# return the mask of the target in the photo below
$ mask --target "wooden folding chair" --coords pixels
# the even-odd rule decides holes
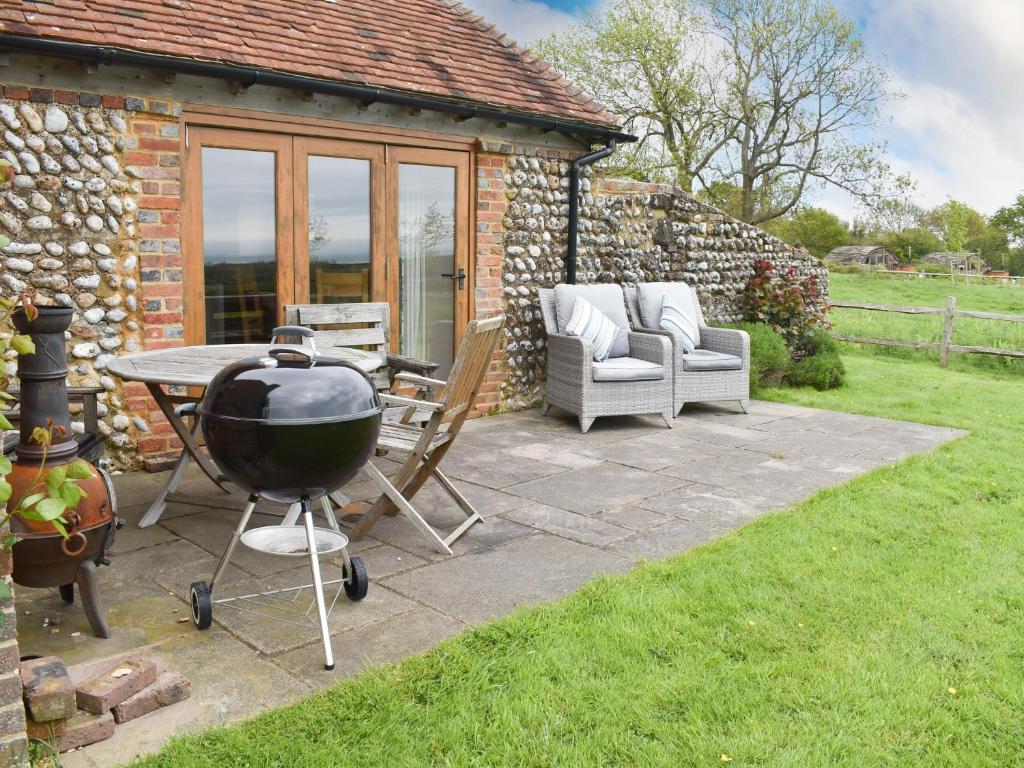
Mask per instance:
[[[364,468],[382,490],[382,494],[361,520],[350,531],[351,539],[360,540],[384,514],[401,513],[411,520],[439,552],[452,555],[451,545],[473,525],[484,520],[478,512],[439,468],[440,463],[455,440],[474,403],[500,338],[505,318],[501,316],[490,319],[470,321],[447,382],[407,373],[400,373],[395,377],[400,384],[425,389],[433,388],[438,393],[436,401],[422,400],[387,394],[380,395],[385,404],[407,408],[403,418],[397,421],[386,420],[382,425],[378,449],[391,457],[404,456],[404,462],[397,475],[389,479],[370,462]],[[444,538],[418,513],[410,501],[432,475],[468,518]],[[421,415],[430,417],[421,422]]]

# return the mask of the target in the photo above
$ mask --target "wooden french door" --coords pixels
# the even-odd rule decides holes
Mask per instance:
[[[186,337],[190,343],[239,343],[266,340],[272,327],[281,322],[286,304],[387,301],[392,305],[393,348],[403,353],[436,360],[445,373],[471,310],[469,153],[231,129],[200,127],[189,130],[185,167],[184,229]]]
[[[393,213],[389,226],[390,241],[388,247],[391,307],[399,307],[396,338],[401,353],[439,363],[439,375],[446,375],[453,361],[455,345],[463,334],[470,309],[471,282],[469,259],[469,162],[465,153],[431,149],[401,147],[388,149],[388,211]]]

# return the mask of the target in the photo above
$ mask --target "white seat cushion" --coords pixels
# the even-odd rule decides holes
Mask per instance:
[[[665,378],[666,373],[665,368],[661,365],[630,357],[610,358],[603,362],[595,362],[592,367],[594,381],[634,381],[661,380]]]
[[[744,366],[741,358],[736,356],[702,349],[695,349],[692,353],[681,355],[682,370],[689,371],[717,371],[740,370]]]

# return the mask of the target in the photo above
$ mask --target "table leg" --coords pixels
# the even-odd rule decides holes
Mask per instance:
[[[175,413],[173,404],[159,384],[147,383],[147,388],[174,431],[184,445],[184,450],[200,467],[210,480],[226,493],[231,492],[225,485],[226,481],[213,463],[202,450],[195,436],[183,419]]]
[[[165,510],[168,496],[174,492],[184,476],[190,461],[188,451],[183,450],[166,484],[138,524],[139,529],[154,525],[160,518]]]

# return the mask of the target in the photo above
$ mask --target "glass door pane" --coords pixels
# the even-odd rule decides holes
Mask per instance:
[[[277,228],[275,158],[274,152],[210,147],[201,149],[202,179],[203,242],[206,343],[245,343],[268,340],[277,318]]]
[[[370,161],[365,159],[309,155],[307,168],[308,178],[308,216],[309,296],[312,303],[366,302],[370,300],[371,250]]]
[[[402,354],[433,361],[440,365],[438,374],[442,379],[450,371],[453,358],[456,311],[455,292],[460,286],[456,266],[456,169],[452,167],[400,163],[398,167],[398,245],[400,324],[400,349]]]

